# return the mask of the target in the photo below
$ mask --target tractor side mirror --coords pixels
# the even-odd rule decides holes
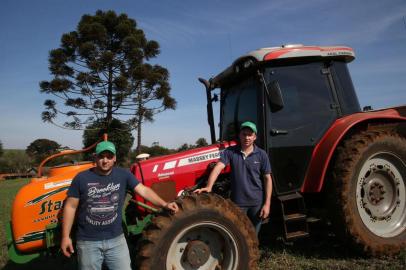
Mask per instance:
[[[284,103],[282,94],[278,81],[275,80],[268,83],[267,87],[269,90],[269,99],[270,104],[271,112],[276,112],[280,110],[284,107]]]

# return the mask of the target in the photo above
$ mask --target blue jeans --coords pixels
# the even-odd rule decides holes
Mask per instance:
[[[77,247],[79,270],[101,270],[103,262],[110,270],[131,270],[131,262],[130,258],[129,251],[126,240],[123,234],[119,236],[111,239],[98,241],[89,241],[77,240]]]
[[[242,211],[246,214],[251,221],[254,226],[257,236],[258,236],[262,223],[262,219],[259,217],[261,209],[262,209],[262,204],[255,206],[239,206]]]

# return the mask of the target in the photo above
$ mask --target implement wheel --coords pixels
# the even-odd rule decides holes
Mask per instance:
[[[136,261],[140,270],[153,270],[157,269],[178,270],[185,269],[214,270],[218,269],[227,270],[238,270],[257,269],[257,265],[259,256],[258,243],[254,228],[248,218],[232,202],[214,194],[205,194],[197,195],[193,194],[176,201],[181,209],[175,215],[165,214],[155,217],[152,224],[145,230],[139,244]]]
[[[387,131],[366,131],[355,135],[348,140],[344,144],[338,151],[338,157],[334,173],[334,181],[338,195],[339,212],[341,212],[341,220],[342,228],[346,228],[347,234],[354,243],[373,255],[393,255],[400,252],[406,245],[406,139],[399,137],[396,133]]]

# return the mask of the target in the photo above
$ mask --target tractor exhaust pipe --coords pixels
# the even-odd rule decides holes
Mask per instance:
[[[211,93],[212,88],[210,82],[202,78],[198,78],[199,81],[204,85],[206,90],[207,106],[207,111],[208,123],[210,128],[211,142],[213,145],[216,141],[215,130],[214,125],[213,108],[212,104],[213,100]]]

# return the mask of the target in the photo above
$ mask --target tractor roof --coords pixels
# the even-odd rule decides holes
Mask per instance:
[[[220,86],[225,81],[243,69],[247,69],[255,65],[259,64],[275,62],[281,63],[295,61],[312,61],[308,59],[312,59],[319,60],[328,58],[347,62],[351,62],[355,58],[355,54],[352,48],[345,46],[306,46],[299,44],[291,44],[287,45],[283,45],[279,47],[273,47],[263,48],[249,52],[249,53],[236,59],[231,66],[230,66],[213,78],[211,80],[211,85],[213,89]]]
[[[313,57],[340,58],[345,61],[348,62],[352,61],[355,57],[353,49],[349,47],[343,46],[306,46],[299,44],[292,44],[288,45],[283,45],[280,47],[276,47],[262,48],[248,53],[247,55],[243,56],[236,60],[237,63],[240,58],[252,57],[259,61],[270,61],[280,59],[294,58],[309,57]]]

